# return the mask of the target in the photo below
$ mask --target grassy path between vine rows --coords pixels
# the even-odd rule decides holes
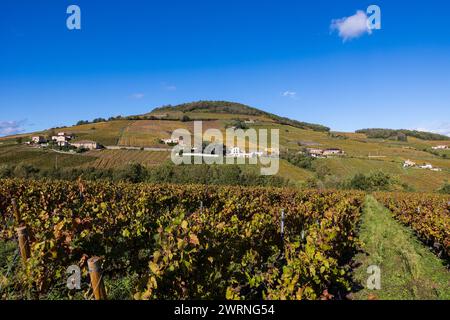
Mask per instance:
[[[360,233],[360,238],[364,243],[363,253],[358,253],[355,258],[358,267],[354,271],[354,279],[365,288],[351,294],[350,298],[358,300],[376,299],[385,300],[409,300],[450,299],[450,272],[445,266],[443,261],[435,255],[417,239],[412,230],[402,225],[392,217],[392,213],[379,203],[371,196],[367,196],[362,218]],[[380,267],[381,277],[381,290],[369,290],[366,285],[369,275],[366,270],[371,264]]]

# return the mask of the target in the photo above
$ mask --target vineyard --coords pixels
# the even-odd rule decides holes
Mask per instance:
[[[428,246],[432,247],[440,257],[450,257],[450,196],[433,194],[397,193],[378,193],[374,196],[391,211],[397,219],[414,230],[418,237],[424,241]]]
[[[130,299],[325,299],[340,298],[350,290],[351,280],[349,262],[359,244],[356,234],[364,197],[364,193],[340,191],[300,191],[288,189],[160,185],[95,182],[38,182],[11,179],[0,181],[0,241],[6,246],[15,246],[16,230],[19,226],[27,227],[29,235],[29,257],[22,263],[13,265],[7,274],[0,274],[0,294],[2,298],[49,298],[57,292],[57,298],[91,298],[92,288],[85,284],[88,274],[87,259],[98,255],[103,261],[102,276],[106,279],[131,279]],[[78,265],[82,271],[83,283],[81,290],[70,290],[65,287],[68,276],[65,271],[72,265]],[[113,289],[106,285],[107,294]]]
[[[155,151],[129,150],[103,150],[102,152],[92,151],[88,152],[87,155],[97,158],[93,162],[85,164],[85,168],[111,169],[123,167],[132,163],[137,163],[141,164],[145,166],[154,166],[162,163],[170,158],[170,153],[168,152]]]

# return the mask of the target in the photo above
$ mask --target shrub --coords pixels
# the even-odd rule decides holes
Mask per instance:
[[[24,178],[33,178],[39,175],[39,169],[29,164],[20,164],[14,168],[13,173],[15,177]]]
[[[298,167],[306,169],[312,169],[313,159],[314,158],[298,153],[283,153],[282,155],[281,153],[281,158],[286,160],[292,164]]]
[[[450,183],[446,183],[437,191],[444,194],[450,194]]]
[[[185,122],[187,122],[191,120],[189,117],[190,116],[184,115],[180,118],[180,121]]]
[[[381,171],[377,171],[368,175],[361,174],[357,174],[347,183],[346,187],[350,189],[354,189],[368,191],[389,191],[394,186],[395,182],[391,176]]]

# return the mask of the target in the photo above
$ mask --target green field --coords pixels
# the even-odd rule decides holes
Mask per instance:
[[[100,169],[109,169],[120,168],[130,164],[137,163],[141,164],[148,167],[157,165],[161,164],[170,159],[170,153],[168,152],[151,151],[131,150],[103,150],[99,151],[91,151],[87,153],[87,156],[94,157],[97,159],[96,160],[85,164],[84,167],[92,167]]]
[[[95,157],[87,155],[57,153],[50,150],[44,150],[18,145],[11,145],[1,146],[0,144],[0,165],[32,165],[38,168],[43,169],[64,168],[66,169],[79,167],[95,162]]]
[[[380,171],[390,174],[396,178],[401,182],[405,183],[412,187],[418,191],[434,191],[444,184],[445,182],[450,180],[450,173],[448,169],[441,172],[437,172],[416,168],[403,168],[402,164],[395,161],[373,160],[354,158],[334,158],[330,159],[320,159],[316,161],[326,164],[326,165],[331,170],[331,174],[335,175],[340,178],[347,178],[358,173],[365,174]]]
[[[377,202],[372,196],[368,196],[364,207],[360,235],[360,239],[364,244],[362,252],[354,257],[357,267],[354,271],[354,277],[364,288],[350,295],[350,298],[358,300],[376,299],[383,300],[448,300],[450,296],[450,274],[443,262],[418,240],[412,231],[392,218],[392,213]],[[367,268],[372,265],[376,265],[380,267],[381,285],[380,290],[369,290],[366,286],[366,281],[368,277]]]

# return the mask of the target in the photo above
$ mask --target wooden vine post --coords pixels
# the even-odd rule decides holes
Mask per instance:
[[[107,298],[105,289],[102,277],[101,261],[101,257],[93,257],[88,260],[88,267],[90,276],[91,284],[93,291],[95,299],[96,300],[106,300]]]
[[[280,229],[281,241],[281,245],[280,258],[284,260],[285,258],[285,213],[284,209],[281,209]]]
[[[21,221],[20,220],[20,216],[17,204],[16,199],[13,198],[11,201],[13,210],[14,217],[16,225],[19,226]]]
[[[22,262],[26,262],[30,256],[30,248],[28,232],[26,227],[24,226],[23,226],[16,229],[18,237],[20,253],[22,258]]]

